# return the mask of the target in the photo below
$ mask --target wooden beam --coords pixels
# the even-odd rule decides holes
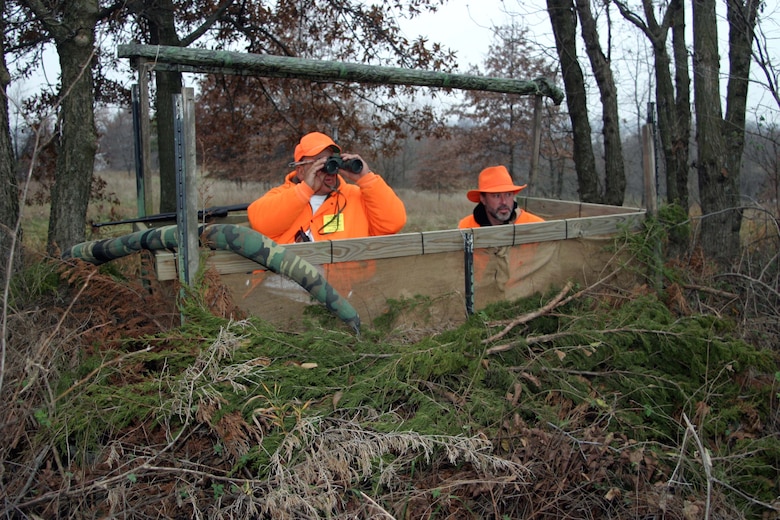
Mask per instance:
[[[288,57],[180,47],[134,44],[124,44],[117,47],[117,58],[141,58],[152,62],[155,68],[182,72],[254,75],[266,77],[293,78],[327,82],[350,82],[372,84],[421,86],[466,90],[485,91],[549,97],[557,106],[564,100],[564,93],[545,77],[529,81],[420,70]]]
[[[556,203],[556,209],[564,210],[567,205],[573,209],[562,212],[573,215],[592,212],[593,216],[570,218],[557,218],[541,213],[548,218],[547,222],[516,225],[493,226],[468,230],[456,229],[394,234],[394,235],[290,244],[284,246],[287,250],[316,265],[400,258],[410,262],[417,257],[458,252],[462,252],[464,245],[463,234],[466,230],[474,234],[474,249],[506,246],[510,247],[533,243],[557,242],[587,238],[612,236],[624,229],[635,231],[640,229],[646,211],[636,208],[622,208],[622,213],[613,212],[619,207],[601,206],[607,211],[597,214],[598,205],[586,205],[586,212],[580,202],[550,201]],[[230,251],[215,251],[210,254],[209,263],[215,266],[221,274],[249,274],[261,268],[257,264]],[[170,280],[176,276],[176,255],[166,251],[157,251],[155,255],[157,279]],[[535,199],[528,199],[532,207]]]

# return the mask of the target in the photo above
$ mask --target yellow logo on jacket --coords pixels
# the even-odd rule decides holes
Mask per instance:
[[[324,215],[323,222],[324,222],[321,233],[326,234],[344,231],[344,215],[339,213],[336,214]]]

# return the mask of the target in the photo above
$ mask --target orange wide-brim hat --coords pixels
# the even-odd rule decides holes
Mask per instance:
[[[471,201],[476,203],[480,202],[480,193],[505,193],[510,192],[517,194],[528,185],[518,186],[514,184],[508,171],[505,166],[493,166],[485,169],[479,174],[478,185],[478,189],[467,191],[467,198]]]
[[[327,148],[330,147],[341,154],[341,148],[328,136],[319,132],[312,132],[303,136],[300,141],[296,146],[294,152],[294,161],[299,161],[304,157],[312,157],[317,155]]]

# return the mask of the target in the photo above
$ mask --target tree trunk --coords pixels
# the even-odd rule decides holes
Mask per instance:
[[[174,135],[174,110],[173,95],[182,91],[182,77],[180,73],[167,71],[156,71],[155,75],[157,90],[157,95],[155,103],[157,123],[158,143],[158,152],[160,171],[160,212],[169,212],[176,211],[177,206],[176,185],[176,163]]]
[[[619,206],[623,204],[626,186],[626,182],[619,123],[617,96],[617,90],[615,85],[610,62],[601,49],[595,22],[590,9],[590,0],[576,0],[577,10],[582,27],[582,35],[599,90],[602,107],[602,133],[604,138],[605,186],[603,201],[607,204]]]
[[[583,74],[577,59],[576,48],[576,30],[577,20],[573,0],[547,0],[547,8],[555,38],[557,52],[560,62],[562,76],[565,86],[566,100],[573,131],[573,157],[578,180],[578,189],[581,202],[602,203],[599,191],[597,174],[591,139],[591,127],[588,119],[587,102]]]
[[[60,62],[61,72],[60,112],[57,147],[58,152],[54,185],[51,196],[51,209],[48,233],[48,252],[53,255],[84,240],[86,216],[93,173],[97,141],[93,107],[94,97],[92,66],[94,55],[95,30],[98,5],[98,0],[83,0],[76,2],[64,2],[63,23],[52,29]],[[75,32],[65,28],[79,27]]]
[[[648,19],[652,39],[655,63],[656,89],[656,102],[660,140],[665,168],[667,193],[666,198],[668,202],[680,204],[687,212],[688,206],[687,176],[690,131],[689,82],[687,70],[687,51],[684,38],[684,9],[681,0],[675,0],[670,6],[664,21],[682,24],[680,28],[674,27],[673,31],[673,45],[675,49],[675,83],[672,76],[672,62],[667,49],[668,25],[659,26],[653,18]],[[645,12],[649,17],[653,17],[653,7],[645,0]],[[681,56],[677,52],[679,47],[685,51]],[[682,63],[677,62],[682,59]]]
[[[176,164],[174,134],[174,112],[173,95],[182,93],[182,76],[180,72],[155,70],[155,79],[157,95],[155,101],[155,107],[157,123],[158,147],[158,152],[160,171],[160,212],[176,212]],[[175,9],[172,0],[156,0],[152,2],[146,1],[147,7],[146,11],[149,21],[149,40],[152,45],[165,45],[177,47],[182,44],[176,32],[174,16]]]
[[[667,40],[665,36],[667,31],[663,29],[663,37],[654,38],[652,42],[654,58],[656,87],[655,92],[658,132],[664,164],[666,183],[666,201],[673,202],[679,200],[678,185],[677,177],[679,172],[674,151],[675,101],[674,86],[671,71],[671,60],[666,48]]]
[[[690,100],[689,83],[683,0],[672,0],[663,17],[663,22],[659,24],[655,15],[656,5],[650,0],[642,0],[644,19],[642,19],[623,2],[615,2],[624,18],[641,30],[652,44],[655,68],[656,90],[655,94],[659,137],[665,169],[668,201],[678,203],[688,210],[688,163],[691,113],[689,104]],[[667,50],[668,36],[671,27],[673,41],[675,78],[673,83],[672,72],[672,61]]]
[[[694,72],[694,101],[695,105],[698,153],[697,168],[702,210],[701,233],[701,243],[706,255],[722,264],[726,264],[735,257],[739,247],[739,215],[735,207],[738,186],[733,172],[727,171],[725,158],[726,150],[722,129],[723,123],[720,100],[719,79],[719,55],[718,51],[716,5],[715,0],[693,0]]]
[[[690,100],[690,77],[688,61],[688,49],[686,39],[686,33],[684,0],[672,0],[670,5],[672,25],[672,42],[674,59],[676,100],[671,122],[671,133],[672,147],[668,162],[675,170],[674,179],[676,183],[675,199],[687,212],[690,206],[688,185],[689,175],[690,153],[691,117]]]
[[[724,170],[730,181],[724,186],[725,196],[731,208],[737,208],[741,205],[740,198],[740,187],[741,165],[745,141],[745,120],[753,40],[759,2],[748,0],[728,0],[727,5],[727,18],[729,26],[729,59],[730,67],[726,101],[726,115],[722,131],[725,144]],[[737,235],[736,241],[737,247],[739,243],[738,237],[742,218],[741,209],[729,212],[733,234]]]
[[[15,236],[19,215],[19,196],[10,134],[8,105],[6,90],[10,82],[10,77],[6,66],[4,40],[0,40],[0,86],[2,90],[2,101],[0,105],[0,184],[2,188],[0,195],[0,251],[5,252],[0,257],[0,283],[5,282],[7,277],[16,272],[22,266],[21,255],[21,227]],[[0,27],[5,35],[5,18],[3,15],[0,19]],[[5,13],[5,0],[0,0],[0,13]],[[15,246],[12,251],[12,245],[15,241]]]
[[[694,33],[694,85],[699,157],[697,165],[703,216],[701,230],[703,248],[706,254],[724,266],[734,261],[739,254],[741,218],[739,184],[741,159],[744,146],[745,115],[750,61],[758,4],[750,1],[731,0],[727,2],[727,18],[729,25],[729,56],[730,66],[727,93],[727,111],[725,120],[721,119],[719,87],[719,56],[717,50],[717,20],[714,0],[695,0],[693,13]]]

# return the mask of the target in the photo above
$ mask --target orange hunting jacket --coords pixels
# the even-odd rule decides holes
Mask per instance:
[[[295,234],[300,230],[306,231],[310,229],[315,241],[394,234],[400,231],[406,223],[406,211],[403,203],[385,181],[377,174],[370,172],[359,179],[356,184],[347,183],[339,174],[339,188],[327,197],[316,213],[312,214],[309,200],[313,193],[311,187],[297,179],[295,172],[290,172],[283,184],[272,189],[249,205],[247,212],[251,228],[281,244],[295,243]]]
[[[494,291],[494,294],[503,294],[511,286],[522,281],[517,278],[516,273],[522,272],[523,264],[530,263],[539,244],[531,243],[513,247],[492,247],[475,249],[473,256],[473,274],[476,293]],[[489,226],[484,204],[478,203],[472,214],[460,220],[458,228],[463,229]],[[529,212],[519,209],[516,203],[514,211],[521,213],[514,220],[513,224],[522,224],[538,222],[544,222],[543,218]]]

